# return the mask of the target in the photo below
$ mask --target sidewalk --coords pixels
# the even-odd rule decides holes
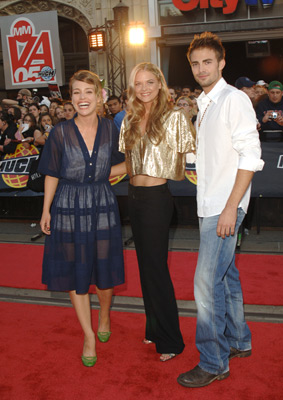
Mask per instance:
[[[257,234],[255,226],[248,234],[243,236],[240,248],[236,250],[245,253],[256,253],[283,254],[283,228],[262,228],[260,234]],[[44,244],[44,236],[39,237],[33,243],[32,238],[37,235],[41,234],[40,227],[38,221],[0,220],[0,242],[13,243],[25,243]],[[176,251],[198,251],[199,245],[199,232],[197,227],[193,226],[172,226],[170,230],[169,250]],[[132,234],[130,225],[123,225],[122,228],[123,241],[126,248],[134,248],[134,244],[131,239]]]

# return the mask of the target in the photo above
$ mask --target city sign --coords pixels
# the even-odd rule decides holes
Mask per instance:
[[[208,9],[209,7],[214,8],[222,8],[224,14],[230,14],[234,13],[237,7],[239,0],[171,0],[175,7],[182,11],[190,11],[198,7],[201,9]],[[271,6],[274,2],[274,0],[260,0],[263,6],[264,7]],[[258,6],[258,0],[245,0],[245,3],[249,6]]]

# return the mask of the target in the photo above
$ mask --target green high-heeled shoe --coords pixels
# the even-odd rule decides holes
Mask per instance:
[[[97,332],[97,336],[100,342],[104,343],[108,342],[108,341],[110,337],[112,332]]]
[[[97,361],[97,356],[91,357],[93,356],[83,356],[82,354],[81,358],[83,365],[87,367],[93,367]]]
[[[110,337],[112,332],[108,331],[110,332],[97,332],[97,336],[100,342],[104,343],[108,342],[108,341]],[[100,310],[99,313],[98,324],[99,326],[100,320]]]

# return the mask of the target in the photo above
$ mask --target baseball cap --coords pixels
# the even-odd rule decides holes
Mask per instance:
[[[264,80],[260,80],[256,82],[256,85],[260,86],[264,86],[267,87],[268,85]]]
[[[273,81],[269,83],[268,90],[277,89],[281,90],[281,91],[283,90],[283,86],[281,82],[277,81]]]
[[[32,95],[30,91],[31,90],[25,89],[20,89],[18,93],[22,95],[30,96],[31,98]]]
[[[241,77],[236,80],[235,85],[236,88],[241,89],[244,87],[248,87],[249,88],[255,85],[257,83],[253,81],[252,81],[247,77]]]

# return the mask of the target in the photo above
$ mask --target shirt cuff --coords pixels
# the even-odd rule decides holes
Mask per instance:
[[[264,165],[264,161],[256,158],[254,159],[243,157],[244,158],[240,158],[239,163],[238,169],[241,169],[255,172],[260,171],[263,169]]]

